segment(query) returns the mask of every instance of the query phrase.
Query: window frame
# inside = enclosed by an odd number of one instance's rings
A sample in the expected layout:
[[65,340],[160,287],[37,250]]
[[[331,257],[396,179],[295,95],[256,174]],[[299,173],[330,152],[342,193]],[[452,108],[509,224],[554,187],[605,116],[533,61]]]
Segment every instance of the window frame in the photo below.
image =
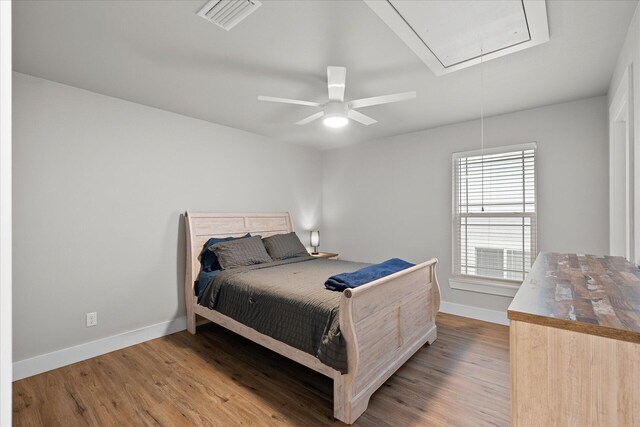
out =
[[460,220],[463,215],[468,218],[491,217],[499,217],[520,218],[529,217],[531,222],[531,243],[530,248],[532,265],[537,255],[537,245],[538,226],[537,222],[538,212],[538,147],[536,142],[508,145],[484,149],[484,156],[519,151],[534,150],[534,212],[516,212],[512,213],[504,212],[469,213],[457,214],[456,209],[457,186],[456,179],[456,161],[461,158],[479,156],[483,154],[483,150],[472,150],[452,153],[451,161],[452,199],[451,203],[452,221],[452,256],[450,288],[506,296],[514,296],[522,281],[518,280],[467,274],[463,274],[457,271],[457,266],[461,265],[462,255],[458,237]]

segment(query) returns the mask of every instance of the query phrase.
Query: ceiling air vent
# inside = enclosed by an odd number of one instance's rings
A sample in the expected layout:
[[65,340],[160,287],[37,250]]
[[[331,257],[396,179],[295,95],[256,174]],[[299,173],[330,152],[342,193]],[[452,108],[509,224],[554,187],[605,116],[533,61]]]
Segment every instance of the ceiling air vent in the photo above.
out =
[[228,31],[261,6],[261,2],[257,0],[211,0],[196,14]]

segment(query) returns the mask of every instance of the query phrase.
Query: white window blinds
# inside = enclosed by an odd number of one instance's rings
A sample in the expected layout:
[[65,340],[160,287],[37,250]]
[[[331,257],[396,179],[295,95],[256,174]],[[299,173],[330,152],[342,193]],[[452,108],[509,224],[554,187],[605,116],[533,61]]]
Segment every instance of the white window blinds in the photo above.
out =
[[477,276],[494,279],[522,281],[529,271],[537,253],[536,242],[536,144],[525,144],[484,151],[484,156],[479,152],[456,153],[453,157],[453,176],[454,254],[453,273],[457,276]]

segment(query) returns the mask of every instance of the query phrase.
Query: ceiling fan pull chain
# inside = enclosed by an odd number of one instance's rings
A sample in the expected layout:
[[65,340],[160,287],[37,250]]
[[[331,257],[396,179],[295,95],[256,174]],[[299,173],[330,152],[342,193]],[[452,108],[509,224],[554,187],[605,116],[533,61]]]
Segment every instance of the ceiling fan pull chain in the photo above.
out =
[[480,90],[481,124],[481,212],[485,212],[484,205],[484,98],[483,91],[484,93],[483,52],[483,48],[481,44],[480,54]]

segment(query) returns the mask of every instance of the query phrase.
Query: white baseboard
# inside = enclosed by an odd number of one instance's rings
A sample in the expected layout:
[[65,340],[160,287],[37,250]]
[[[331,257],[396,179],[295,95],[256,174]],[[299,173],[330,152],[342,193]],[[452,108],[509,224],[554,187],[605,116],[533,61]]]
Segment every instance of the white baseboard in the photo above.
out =
[[[13,363],[13,381],[25,378],[57,368],[75,363],[150,340],[175,333],[186,329],[186,317],[180,317],[173,320],[160,323],[71,347],[49,353],[18,361]],[[446,313],[504,325],[508,325],[507,313],[504,312],[442,301],[440,311]]]
[[186,317],[180,317],[172,320],[155,324],[135,330],[59,350],[49,353],[18,361],[13,363],[13,381],[19,380],[28,377],[57,368],[75,363],[104,354],[167,335],[186,329]]
[[482,308],[460,304],[444,301],[442,301],[440,307],[441,312],[470,318],[489,322],[504,325],[509,325],[509,323],[506,312]]

